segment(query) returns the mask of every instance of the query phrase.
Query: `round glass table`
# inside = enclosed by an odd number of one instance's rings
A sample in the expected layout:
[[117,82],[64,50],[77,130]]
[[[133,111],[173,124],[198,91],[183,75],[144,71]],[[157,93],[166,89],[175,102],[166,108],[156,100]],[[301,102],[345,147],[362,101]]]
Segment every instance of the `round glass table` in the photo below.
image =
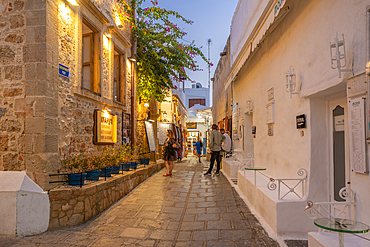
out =
[[319,218],[314,220],[314,224],[318,227],[331,231],[338,232],[339,236],[339,247],[343,247],[343,233],[365,233],[369,232],[369,226],[363,223],[356,221],[347,219],[337,218]]

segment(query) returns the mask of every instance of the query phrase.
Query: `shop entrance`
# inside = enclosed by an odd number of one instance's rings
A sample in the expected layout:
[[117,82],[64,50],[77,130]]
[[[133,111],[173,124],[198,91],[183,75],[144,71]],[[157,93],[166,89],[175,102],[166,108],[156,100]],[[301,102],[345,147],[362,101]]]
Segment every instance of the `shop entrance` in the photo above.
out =
[[[247,114],[248,113],[244,114],[244,126],[243,145],[244,156],[245,158],[250,157],[254,157],[254,138],[252,133],[253,121],[253,113]],[[252,156],[249,155],[251,154]]]
[[340,189],[346,186],[347,182],[349,182],[349,178],[348,173],[349,165],[348,144],[347,121],[348,117],[347,112],[347,103],[346,98],[341,98],[329,102],[330,129],[330,149],[331,167],[330,171],[331,181],[330,189],[331,193],[331,201],[345,201],[339,195]]

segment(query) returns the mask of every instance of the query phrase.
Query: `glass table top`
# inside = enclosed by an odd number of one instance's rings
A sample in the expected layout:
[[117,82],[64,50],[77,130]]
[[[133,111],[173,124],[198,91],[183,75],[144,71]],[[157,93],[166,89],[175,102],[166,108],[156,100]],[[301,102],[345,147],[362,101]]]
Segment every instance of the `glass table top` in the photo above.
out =
[[245,168],[245,170],[256,170],[254,171],[262,170],[266,170],[266,168]]
[[338,218],[319,218],[314,220],[314,224],[318,227],[328,230],[333,231],[345,233],[365,233],[369,231],[369,226],[363,223],[356,221],[346,219]]

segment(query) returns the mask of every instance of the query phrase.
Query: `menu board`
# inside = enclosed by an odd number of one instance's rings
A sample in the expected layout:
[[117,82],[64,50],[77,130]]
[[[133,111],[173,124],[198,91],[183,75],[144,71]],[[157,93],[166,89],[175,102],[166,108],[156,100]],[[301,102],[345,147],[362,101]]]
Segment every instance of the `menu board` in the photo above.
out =
[[117,116],[114,115],[110,113],[106,110],[96,110],[94,113],[94,118],[95,122],[94,127],[94,144],[113,144],[117,142]]
[[360,173],[367,173],[366,164],[366,143],[365,138],[366,140],[365,133],[365,113],[364,109],[365,101],[366,100],[361,97],[349,100],[349,121],[350,127],[349,125],[350,143],[350,162],[352,171]]
[[233,105],[232,112],[232,131],[234,140],[238,140],[239,139],[238,130],[238,103],[236,103]]
[[155,139],[153,124],[151,122],[145,121],[145,126],[147,137],[149,147],[149,151],[151,152],[155,152],[157,151]]
[[171,129],[171,124],[167,123],[158,123],[157,132],[158,144],[162,146],[164,145],[167,138],[166,134],[167,130]]

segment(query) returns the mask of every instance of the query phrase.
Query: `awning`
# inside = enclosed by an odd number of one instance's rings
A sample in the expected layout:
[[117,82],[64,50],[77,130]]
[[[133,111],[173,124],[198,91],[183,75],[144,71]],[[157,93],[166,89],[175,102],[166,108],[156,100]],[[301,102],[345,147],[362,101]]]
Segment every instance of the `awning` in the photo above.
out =
[[269,33],[271,33],[286,15],[289,11],[290,7],[286,5],[287,0],[272,0],[270,4],[268,4],[264,12],[266,14],[262,14],[256,25],[248,38],[243,47],[232,66],[230,74],[225,84],[225,89],[235,80],[237,75],[241,68],[256,50],[257,51],[260,44]]

